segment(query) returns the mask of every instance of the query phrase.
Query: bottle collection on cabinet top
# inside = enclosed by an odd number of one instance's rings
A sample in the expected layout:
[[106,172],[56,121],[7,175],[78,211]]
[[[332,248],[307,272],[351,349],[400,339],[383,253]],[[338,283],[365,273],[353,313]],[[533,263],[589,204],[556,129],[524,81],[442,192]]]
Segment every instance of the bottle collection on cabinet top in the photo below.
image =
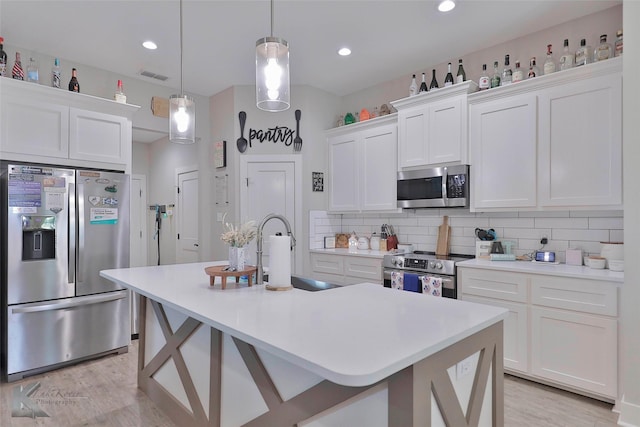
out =
[[[413,96],[417,94],[434,90],[439,88],[439,86],[436,75],[436,70],[432,69],[432,78],[429,84],[427,86],[425,73],[422,73],[422,82],[418,88],[415,78],[417,76],[413,73],[411,83],[409,87],[409,96]],[[457,72],[455,79],[451,71],[452,64],[448,62],[447,72],[444,81],[444,88],[458,83],[462,83],[467,80],[465,71],[462,63],[462,59],[459,59]]]
[[484,90],[514,83],[544,75],[548,75],[557,71],[561,71],[591,63],[623,55],[623,34],[622,30],[617,30],[615,44],[608,43],[606,34],[601,35],[599,43],[595,48],[590,47],[584,38],[580,40],[580,46],[574,52],[570,50],[568,38],[563,41],[563,52],[557,63],[553,55],[552,44],[547,44],[546,56],[541,72],[537,65],[536,57],[531,57],[529,61],[529,67],[522,69],[520,60],[515,60],[515,71],[511,69],[509,65],[510,56],[506,53],[502,73],[498,69],[498,61],[494,61],[494,71],[492,77],[487,76],[486,64],[483,64],[483,71],[478,80],[479,90]]

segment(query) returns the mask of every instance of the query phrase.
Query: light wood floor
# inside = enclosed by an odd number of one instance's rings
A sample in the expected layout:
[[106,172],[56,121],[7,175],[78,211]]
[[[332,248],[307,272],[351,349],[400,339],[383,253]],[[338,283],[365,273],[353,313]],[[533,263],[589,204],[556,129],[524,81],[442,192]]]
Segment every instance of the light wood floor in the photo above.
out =
[[[0,383],[0,427],[46,426],[67,427],[92,426],[125,427],[172,427],[176,426],[136,387],[137,341],[133,341],[128,354],[110,356],[11,383]],[[617,415],[611,412],[612,405],[506,375],[505,381],[505,427],[605,427],[616,426]],[[38,382],[40,386],[34,395],[39,406],[49,417],[28,418],[12,416],[12,406],[18,385],[26,387]]]

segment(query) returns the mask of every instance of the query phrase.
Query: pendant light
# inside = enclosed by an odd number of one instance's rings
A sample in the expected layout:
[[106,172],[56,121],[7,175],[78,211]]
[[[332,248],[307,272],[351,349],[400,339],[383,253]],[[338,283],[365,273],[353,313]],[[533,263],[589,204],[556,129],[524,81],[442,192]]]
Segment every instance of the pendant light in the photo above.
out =
[[288,44],[286,40],[273,36],[273,0],[271,0],[271,33],[270,37],[260,38],[256,43],[256,104],[259,109],[271,112],[283,111],[290,108],[289,52]]
[[169,99],[169,139],[171,143],[186,144],[190,144],[195,143],[195,103],[193,98],[185,94],[183,88],[183,35],[182,22],[183,18],[182,7],[182,0],[180,0],[180,95],[172,95]]

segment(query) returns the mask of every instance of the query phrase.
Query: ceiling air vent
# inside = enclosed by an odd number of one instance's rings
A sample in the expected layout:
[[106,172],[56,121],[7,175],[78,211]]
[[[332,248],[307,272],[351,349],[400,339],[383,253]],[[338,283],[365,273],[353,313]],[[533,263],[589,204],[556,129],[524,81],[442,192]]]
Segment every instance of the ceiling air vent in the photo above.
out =
[[140,75],[147,77],[148,77],[162,81],[164,81],[168,80],[169,77],[151,72],[146,70],[142,70],[140,73]]

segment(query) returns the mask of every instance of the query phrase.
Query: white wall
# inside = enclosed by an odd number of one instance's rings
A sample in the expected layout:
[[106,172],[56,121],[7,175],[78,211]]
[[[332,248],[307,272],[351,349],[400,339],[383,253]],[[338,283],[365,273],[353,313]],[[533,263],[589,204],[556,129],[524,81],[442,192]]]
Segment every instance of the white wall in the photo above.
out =
[[[301,110],[300,135],[303,141],[302,151],[295,153],[292,145],[288,146],[281,142],[276,143],[252,141],[252,146],[246,149],[245,155],[271,155],[294,154],[302,156],[303,178],[301,183],[303,190],[303,221],[298,226],[297,238],[301,245],[298,249],[302,255],[308,250],[308,240],[300,237],[301,233],[306,234],[309,225],[307,212],[311,209],[324,209],[327,203],[327,192],[311,192],[311,172],[324,172],[326,178],[327,152],[324,131],[334,125],[334,116],[339,107],[340,99],[332,94],[307,86],[295,86],[291,88],[291,108],[284,112],[270,113],[259,110],[255,105],[255,88],[251,86],[237,86],[220,93],[211,98],[211,117],[213,141],[221,139],[227,140],[227,168],[212,170],[210,211],[207,215],[212,226],[211,245],[211,255],[213,259],[227,259],[227,248],[219,239],[223,225],[215,220],[217,212],[227,213],[226,222],[239,222],[239,166],[241,153],[237,150],[236,141],[240,136],[238,113],[245,110],[247,117],[244,136],[249,140],[251,129],[264,130],[276,126],[284,126],[295,130],[295,109]],[[230,205],[226,207],[215,206],[213,175],[229,173],[229,193]],[[260,221],[260,217],[253,220]],[[303,257],[307,263],[307,257]]]
[[640,2],[625,0],[623,4],[624,10],[624,38],[625,44],[623,70],[624,91],[623,96],[623,151],[625,218],[625,283],[621,291],[621,317],[619,337],[622,343],[621,365],[620,369],[622,381],[622,401],[617,405],[620,412],[620,424],[640,426],[640,328],[640,287],[638,283],[640,276],[640,239],[640,194],[637,183],[640,178],[640,172],[637,164],[640,157],[640,122],[637,117],[640,110],[640,82],[637,77],[637,73],[640,68],[640,29],[638,25],[640,18]]

